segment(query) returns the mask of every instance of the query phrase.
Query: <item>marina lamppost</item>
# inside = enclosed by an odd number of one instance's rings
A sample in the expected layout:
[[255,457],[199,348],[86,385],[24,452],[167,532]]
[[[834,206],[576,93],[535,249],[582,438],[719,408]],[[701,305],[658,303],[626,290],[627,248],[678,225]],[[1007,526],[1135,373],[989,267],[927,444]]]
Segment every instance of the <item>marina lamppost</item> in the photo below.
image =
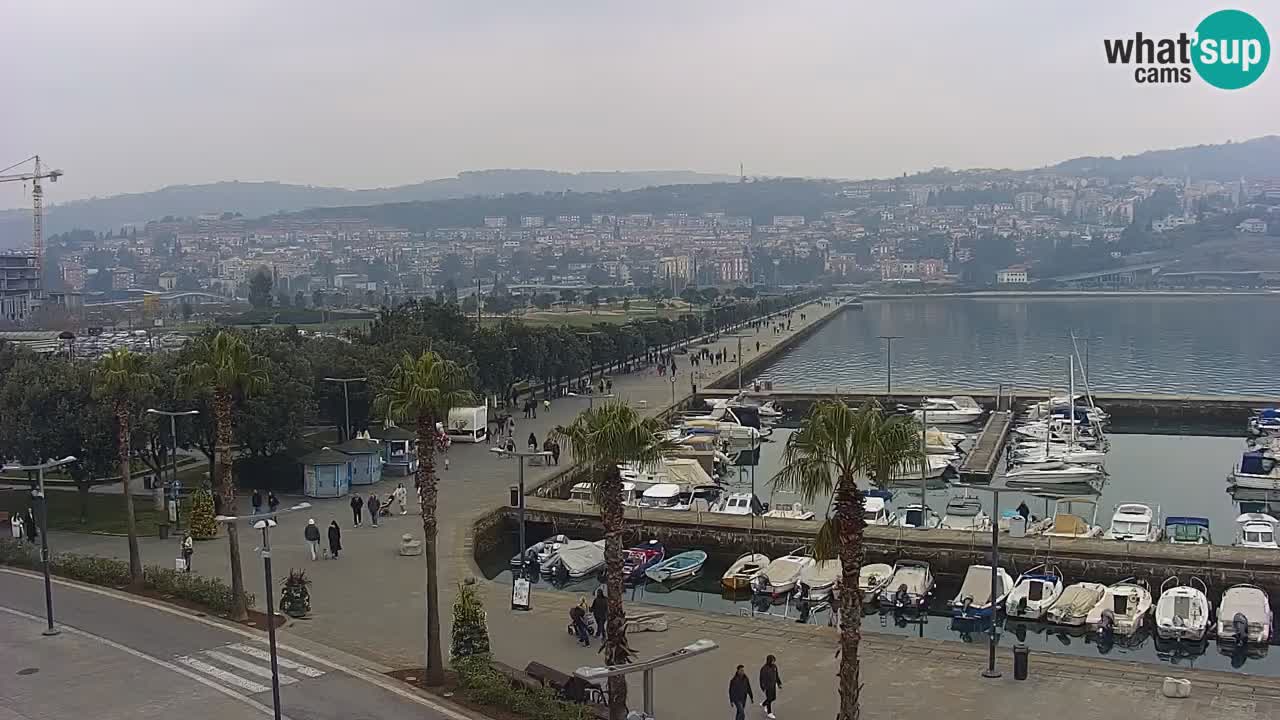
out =
[[368,379],[365,377],[343,378],[324,377],[325,382],[337,383],[342,384],[344,400],[344,424],[343,441],[351,439],[351,427],[349,409],[349,402],[348,385],[353,382],[364,382]]
[[886,403],[892,394],[892,345],[894,340],[900,339],[904,336],[890,335],[880,335],[879,338],[886,341]]
[[[525,576],[526,550],[525,490],[524,479],[525,457],[538,457],[547,458],[552,456],[552,452],[535,450],[531,451],[508,450],[501,448],[491,448],[490,451],[501,455],[515,458],[517,462],[518,498],[519,550],[520,565],[518,574],[513,582],[513,607],[529,608],[528,580]],[[523,594],[524,603],[516,603],[517,594]],[[518,587],[521,592],[517,593]]]
[[77,457],[69,455],[59,460],[52,460],[33,465],[4,465],[3,470],[37,472],[37,488],[32,493],[32,498],[39,507],[39,518],[41,541],[41,562],[45,594],[47,627],[43,634],[48,637],[59,634],[54,621],[49,563],[50,553],[48,543],[47,512],[47,502],[44,485],[44,471],[77,461]]
[[179,521],[178,514],[178,508],[180,504],[180,489],[177,471],[177,454],[178,448],[176,432],[176,417],[183,416],[194,416],[199,414],[199,410],[175,411],[165,411],[153,408],[148,408],[145,413],[155,415],[169,417],[172,445],[172,474],[171,487],[173,507],[173,521],[176,525]]

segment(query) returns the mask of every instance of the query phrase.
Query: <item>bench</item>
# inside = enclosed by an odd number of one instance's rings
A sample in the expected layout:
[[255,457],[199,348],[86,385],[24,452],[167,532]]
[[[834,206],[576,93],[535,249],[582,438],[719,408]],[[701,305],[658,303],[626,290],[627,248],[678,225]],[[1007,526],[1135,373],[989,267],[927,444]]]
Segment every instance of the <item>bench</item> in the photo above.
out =
[[605,694],[602,688],[598,685],[567,674],[538,662],[529,662],[525,669],[525,674],[539,681],[543,686],[554,690],[567,700],[578,703],[600,704],[604,702]]

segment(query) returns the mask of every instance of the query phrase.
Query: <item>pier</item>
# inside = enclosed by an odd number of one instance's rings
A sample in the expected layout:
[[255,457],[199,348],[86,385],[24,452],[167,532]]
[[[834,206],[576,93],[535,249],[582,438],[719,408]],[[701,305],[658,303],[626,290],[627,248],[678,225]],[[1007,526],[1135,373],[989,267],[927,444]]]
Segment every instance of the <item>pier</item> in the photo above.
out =
[[989,483],[995,475],[1014,421],[1014,414],[1010,409],[991,412],[981,433],[959,467],[960,478],[967,483]]

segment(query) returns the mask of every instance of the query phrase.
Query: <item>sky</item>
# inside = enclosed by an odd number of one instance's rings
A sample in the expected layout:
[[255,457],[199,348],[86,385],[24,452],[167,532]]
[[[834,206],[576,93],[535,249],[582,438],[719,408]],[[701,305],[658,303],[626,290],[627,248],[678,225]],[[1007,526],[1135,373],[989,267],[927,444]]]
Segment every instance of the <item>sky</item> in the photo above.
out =
[[[1102,38],[1189,32],[1210,12],[1230,6],[1249,11],[1280,38],[1280,5],[1270,3],[1017,1],[872,3],[843,0],[652,0],[642,3],[607,0],[452,0],[220,0],[196,4],[169,0],[0,0],[0,167],[37,153],[67,174],[46,192],[49,202],[232,179],[356,187],[394,186],[476,169],[517,167],[568,170],[684,169],[754,175],[881,177],[935,167],[1033,167],[1080,155],[1110,155],[1280,133],[1280,67],[1272,67],[1251,88],[1227,93],[1203,84],[1138,86],[1130,70],[1105,63]],[[0,183],[0,208],[28,205],[24,189]]]

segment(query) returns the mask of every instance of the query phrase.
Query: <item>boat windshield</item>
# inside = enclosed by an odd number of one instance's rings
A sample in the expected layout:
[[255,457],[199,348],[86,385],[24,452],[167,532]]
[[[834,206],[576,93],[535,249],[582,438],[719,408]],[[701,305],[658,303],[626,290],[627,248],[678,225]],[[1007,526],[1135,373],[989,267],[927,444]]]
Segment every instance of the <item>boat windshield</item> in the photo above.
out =
[[1144,522],[1114,521],[1112,525],[1112,532],[1119,535],[1136,536],[1146,536],[1149,531],[1149,524]]
[[1274,542],[1274,533],[1270,530],[1244,530],[1244,541],[1251,543],[1268,544]]
[[1191,615],[1191,598],[1184,596],[1179,596],[1174,598],[1174,605],[1173,616],[1179,618],[1189,618]]
[[917,509],[910,509],[906,511],[905,516],[904,523],[909,526],[917,527],[923,525],[923,514],[921,510]]
[[1207,536],[1208,530],[1202,526],[1198,525],[1175,525],[1170,528],[1172,531],[1172,541],[1180,543],[1197,543]]

